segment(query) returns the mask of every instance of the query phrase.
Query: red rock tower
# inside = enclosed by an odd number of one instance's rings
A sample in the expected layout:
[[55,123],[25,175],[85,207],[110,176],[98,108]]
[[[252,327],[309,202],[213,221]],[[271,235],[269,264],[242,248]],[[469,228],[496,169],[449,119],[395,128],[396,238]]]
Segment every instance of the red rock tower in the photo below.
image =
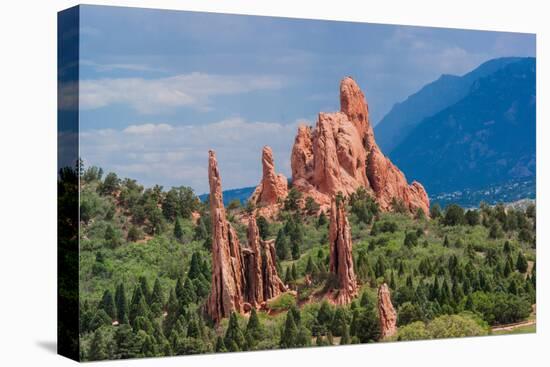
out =
[[336,276],[338,283],[338,289],[333,290],[332,298],[334,303],[342,305],[350,303],[353,298],[357,296],[358,290],[356,276],[354,272],[352,250],[351,229],[345,211],[343,203],[338,203],[335,198],[331,204],[329,231],[330,251],[330,272]]

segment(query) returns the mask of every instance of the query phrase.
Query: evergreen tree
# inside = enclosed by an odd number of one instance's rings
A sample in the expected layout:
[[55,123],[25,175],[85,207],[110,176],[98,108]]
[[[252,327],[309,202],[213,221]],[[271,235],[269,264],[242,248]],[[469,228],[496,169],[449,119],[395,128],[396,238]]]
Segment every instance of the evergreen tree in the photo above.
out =
[[249,351],[253,349],[257,346],[258,342],[262,340],[264,336],[264,331],[259,319],[255,308],[252,308],[251,314],[249,318],[245,333],[245,337]]
[[258,216],[256,220],[260,237],[261,239],[266,240],[269,235],[269,223],[265,217],[263,216]]
[[224,344],[229,347],[230,351],[241,351],[245,345],[245,339],[239,325],[236,313],[232,312],[230,316],[229,321],[228,327],[225,334],[224,340]]
[[227,349],[224,343],[224,341],[222,337],[220,336],[218,336],[216,340],[215,351],[217,353],[227,352]]
[[129,322],[128,318],[129,316],[129,308],[126,296],[125,288],[124,287],[124,283],[120,283],[117,288],[115,294],[115,299],[117,315],[117,319],[120,324],[125,324]]
[[193,282],[189,279],[191,278],[187,277],[183,286],[183,289],[181,294],[180,301],[183,305],[188,305],[195,302],[196,298],[195,288]]
[[151,296],[151,291],[147,280],[144,276],[140,276],[139,281],[142,293],[144,297],[147,304],[150,304]]
[[181,221],[179,217],[177,217],[175,221],[174,228],[174,237],[180,241],[182,241],[184,233],[183,230],[181,223]]
[[109,358],[107,343],[103,332],[101,328],[100,328],[95,331],[91,342],[89,351],[88,355],[91,361],[95,361],[104,360]]
[[194,252],[192,255],[190,263],[190,267],[188,273],[188,277],[191,279],[195,279],[199,278],[202,273],[202,268],[201,270],[202,265],[201,262],[200,255],[198,252]]
[[115,303],[110,290],[108,288],[104,293],[102,299],[100,303],[100,308],[104,310],[111,319],[113,321],[116,317],[116,310]]
[[315,266],[311,257],[310,255],[308,258],[308,261],[306,265],[305,272],[306,274],[311,275],[314,273]]
[[136,319],[141,316],[148,316],[148,309],[147,304],[140,285],[136,285],[132,298],[129,309],[129,321],[132,326],[136,329]]
[[297,264],[293,263],[291,269],[292,279],[295,283],[298,278],[298,275],[296,265]]
[[395,290],[396,288],[396,283],[393,270],[392,269],[390,279],[390,283],[389,285],[392,290]]
[[288,239],[283,229],[281,228],[278,233],[276,238],[275,245],[275,246],[277,257],[279,261],[286,260],[290,258],[290,252],[288,246],[289,246],[288,241]]
[[377,278],[384,276],[386,267],[385,266],[384,258],[381,256],[379,256],[375,266],[375,274]]
[[528,263],[523,253],[524,252],[519,251],[516,263],[516,267],[519,272],[523,274],[527,272],[528,267]]
[[162,289],[159,278],[156,278],[154,285],[153,290],[151,297],[151,302],[152,304],[157,303],[161,305],[162,307],[164,304],[164,296],[162,290]]
[[287,315],[284,328],[281,335],[280,344],[279,342],[281,348],[291,348],[295,347],[297,343],[298,331],[292,312],[288,312]]

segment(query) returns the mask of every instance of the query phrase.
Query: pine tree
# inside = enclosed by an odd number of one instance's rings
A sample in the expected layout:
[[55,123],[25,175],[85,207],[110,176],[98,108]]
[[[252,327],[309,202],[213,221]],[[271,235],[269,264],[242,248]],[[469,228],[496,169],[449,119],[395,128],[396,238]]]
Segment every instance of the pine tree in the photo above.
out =
[[218,336],[216,340],[215,351],[217,353],[227,352],[227,349],[221,336]]
[[195,302],[196,298],[196,294],[194,285],[192,281],[191,281],[189,277],[187,277],[183,286],[183,290],[181,295],[180,302],[184,305],[188,305]]
[[140,276],[139,281],[142,293],[147,304],[150,304],[151,296],[151,291],[147,280],[144,276]]
[[298,242],[293,242],[292,245],[292,259],[295,260],[299,259],[300,257],[300,248]]
[[516,263],[516,267],[519,272],[523,274],[527,272],[528,267],[528,263],[523,253],[524,252],[519,251]]
[[124,287],[124,283],[120,283],[117,288],[115,294],[115,299],[117,315],[117,319],[120,324],[125,324],[129,322],[128,318],[129,312],[129,308],[126,296],[125,288]]
[[275,245],[276,252],[278,260],[280,261],[288,259],[290,256],[290,254],[288,246],[288,239],[283,229],[281,228],[278,233],[276,238]]
[[263,216],[258,216],[256,220],[260,237],[262,240],[266,240],[269,235],[269,223],[265,217]]
[[377,262],[375,266],[375,274],[377,278],[384,276],[385,272],[385,264],[384,260],[382,256],[379,256]]
[[395,290],[396,288],[396,283],[393,270],[392,269],[390,279],[390,283],[389,285],[392,290]]
[[229,351],[241,351],[245,345],[245,339],[243,334],[239,326],[237,316],[235,312],[232,312],[230,316],[229,322],[224,339],[224,344],[229,347]]
[[104,293],[102,299],[100,303],[100,308],[104,310],[110,317],[113,321],[116,317],[116,310],[115,303],[110,290],[108,288]]
[[297,269],[295,263],[293,263],[292,266],[291,270],[292,274],[292,279],[295,283],[298,278],[298,276]]
[[306,265],[305,272],[306,274],[311,275],[314,273],[314,264],[312,259],[310,255],[308,258],[308,261]]
[[162,290],[162,289],[159,278],[156,278],[154,285],[153,290],[151,297],[151,302],[152,304],[157,303],[161,305],[161,307],[164,306],[164,296]]
[[254,349],[258,342],[262,340],[264,336],[264,331],[259,319],[255,308],[252,308],[251,314],[249,318],[245,333],[245,337],[247,342],[248,349],[250,350]]
[[287,315],[284,328],[282,334],[281,333],[280,346],[282,348],[291,348],[296,346],[297,342],[298,331],[292,312],[288,312]]
[[192,318],[188,321],[187,330],[187,337],[192,338],[200,338],[200,335],[199,328],[195,319],[196,318]]
[[129,311],[129,321],[132,326],[136,328],[136,319],[141,316],[148,317],[148,309],[147,304],[140,285],[136,285],[130,304]]
[[512,272],[513,271],[510,265],[510,262],[508,261],[506,261],[505,265],[504,270],[503,272],[505,277],[508,277]]
[[109,358],[107,344],[103,332],[101,328],[100,328],[95,331],[90,345],[90,349],[88,354],[91,361],[95,361],[104,360]]
[[188,278],[193,279],[193,280],[199,278],[202,273],[202,266],[201,262],[200,255],[198,252],[194,252],[192,255],[190,263],[190,267],[188,273]]
[[183,230],[181,223],[181,220],[178,216],[175,221],[174,228],[174,237],[180,241],[182,241],[184,233]]

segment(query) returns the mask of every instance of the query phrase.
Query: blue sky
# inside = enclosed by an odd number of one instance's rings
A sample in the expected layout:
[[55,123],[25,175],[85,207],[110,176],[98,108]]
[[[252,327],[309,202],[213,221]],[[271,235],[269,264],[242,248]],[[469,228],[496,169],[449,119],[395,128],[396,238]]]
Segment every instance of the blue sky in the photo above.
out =
[[187,185],[202,193],[208,191],[207,168],[207,152],[211,147],[217,151],[224,189],[256,185],[261,175],[261,147],[267,144],[273,147],[277,170],[290,176],[289,156],[297,126],[301,123],[314,124],[317,112],[339,110],[338,83],[345,76],[350,75],[359,83],[367,98],[372,121],[375,125],[392,106],[443,74],[464,74],[488,59],[505,56],[535,56],[535,36],[526,34],[340,22],[244,16],[114,7],[82,6],[80,21],[80,113],[81,155],[87,165],[98,165],[121,176],[134,178],[146,185],[160,184],[166,187]]

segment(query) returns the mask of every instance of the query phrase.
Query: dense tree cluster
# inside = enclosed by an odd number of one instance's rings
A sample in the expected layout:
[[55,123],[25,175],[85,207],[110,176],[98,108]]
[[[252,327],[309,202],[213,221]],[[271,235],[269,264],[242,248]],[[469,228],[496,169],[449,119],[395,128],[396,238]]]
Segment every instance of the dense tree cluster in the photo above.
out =
[[[454,204],[443,208],[436,204],[431,207],[429,219],[423,212],[411,216],[398,201],[392,203],[395,212],[383,213],[365,190],[361,189],[347,198],[339,198],[347,205],[352,232],[354,269],[361,289],[359,297],[347,306],[335,306],[324,300],[323,295],[334,286],[335,279],[329,272],[328,215],[315,204],[301,198],[299,192],[292,189],[277,220],[269,220],[262,216],[256,218],[261,239],[274,239],[279,275],[297,296],[286,293],[267,302],[275,316],[254,310],[245,316],[234,313],[217,326],[204,314],[203,305],[210,292],[211,272],[210,255],[211,227],[208,206],[199,201],[190,188],[180,187],[166,191],[160,186],[145,188],[132,179],[121,179],[96,167],[91,167],[81,172],[82,186],[80,206],[81,236],[81,263],[80,334],[83,360],[117,359],[212,352],[220,352],[375,342],[380,339],[376,289],[383,281],[389,285],[397,316],[399,341],[489,334],[491,326],[526,320],[536,300],[535,226],[536,212],[534,205],[523,209],[482,204],[478,209],[464,209]],[[228,216],[242,241],[246,244],[246,228],[237,218],[249,209],[235,203],[227,206]]]

